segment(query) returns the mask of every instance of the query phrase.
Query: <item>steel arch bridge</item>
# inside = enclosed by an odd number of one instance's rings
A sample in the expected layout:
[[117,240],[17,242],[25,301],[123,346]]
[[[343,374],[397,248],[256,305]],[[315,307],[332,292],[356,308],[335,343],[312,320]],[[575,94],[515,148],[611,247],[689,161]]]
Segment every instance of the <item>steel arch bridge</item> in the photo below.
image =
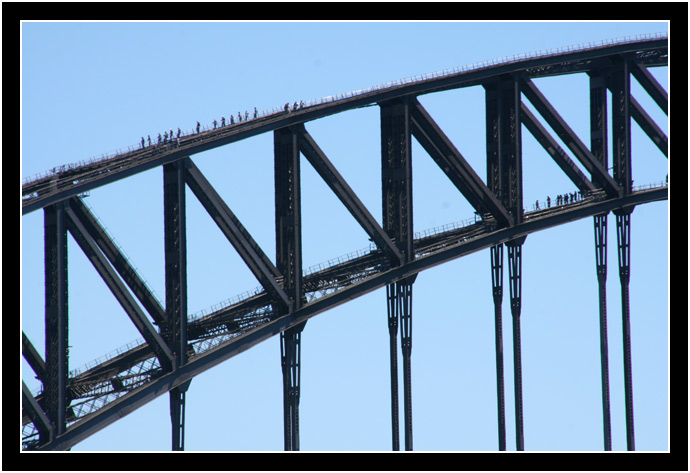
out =
[[[611,450],[606,310],[606,233],[608,213],[615,214],[622,298],[627,449],[635,450],[628,290],[631,214],[636,205],[668,199],[668,184],[633,187],[631,125],[633,119],[667,158],[667,137],[631,93],[631,76],[667,115],[668,94],[647,69],[668,65],[668,40],[665,35],[593,45],[506,60],[408,80],[304,104],[286,104],[284,108],[174,135],[103,159],[56,167],[50,172],[26,180],[22,188],[22,215],[44,209],[45,308],[45,356],[22,332],[22,354],[43,386],[34,394],[22,383],[22,446],[24,450],[65,450],[156,398],[169,392],[172,424],[172,450],[184,450],[185,395],[193,377],[275,335],[280,335],[283,382],[285,450],[299,450],[300,348],[302,329],[311,317],[386,286],[390,342],[392,450],[412,450],[411,359],[412,290],[417,273],[487,248],[491,253],[492,297],[495,305],[498,450],[506,450],[501,313],[503,294],[503,246],[507,246],[509,293],[513,330],[517,450],[524,450],[520,341],[522,244],[529,234],[591,216],[594,222],[600,306],[601,365],[604,449]],[[88,191],[158,167],[163,169],[165,273],[165,304],[155,296],[81,197]],[[274,134],[276,258],[270,259],[192,160],[192,156],[264,133]],[[73,236],[145,341],[83,371],[69,371],[67,233]],[[187,186],[261,284],[261,290],[195,319],[187,313],[186,212]],[[306,129],[308,122],[369,105],[380,108],[382,220],[379,224]],[[300,161],[302,154],[370,237],[372,248],[305,274],[302,264]],[[465,225],[448,227],[416,237],[411,224],[413,213],[411,155],[413,137],[475,210],[476,220]],[[418,100],[419,96],[467,87],[483,88],[485,99],[487,177],[483,180]],[[522,125],[533,136],[576,187],[577,192],[526,212],[522,191]],[[589,78],[590,144],[584,143],[538,89],[532,79],[569,74],[584,74]],[[402,354],[403,420],[398,419],[398,339]],[[524,104],[526,98],[552,132]]]

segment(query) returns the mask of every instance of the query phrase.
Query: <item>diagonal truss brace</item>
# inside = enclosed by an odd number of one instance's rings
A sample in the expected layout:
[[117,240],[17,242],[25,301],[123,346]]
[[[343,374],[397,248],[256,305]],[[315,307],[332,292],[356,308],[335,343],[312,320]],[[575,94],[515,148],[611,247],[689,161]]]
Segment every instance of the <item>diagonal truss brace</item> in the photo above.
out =
[[619,197],[622,191],[618,184],[608,173],[604,166],[596,159],[585,145],[577,136],[529,78],[523,77],[522,82],[523,86],[522,91],[535,108],[542,116],[561,139],[592,176],[592,180],[602,183],[607,195],[614,197]]
[[542,146],[582,193],[597,189],[594,185],[568,156],[555,140],[541,124],[526,106],[523,102],[521,105],[521,114],[522,122],[534,137]]
[[515,221],[507,210],[482,181],[473,169],[419,102],[415,99],[410,99],[411,123],[411,133],[475,209],[479,214],[490,213],[501,226],[512,226]]
[[282,276],[230,209],[192,161],[189,158],[185,178],[187,184],[226,237],[236,250],[247,266],[267,292],[275,297],[288,307],[291,305],[291,300],[277,280]]
[[394,266],[401,264],[404,256],[381,227],[351,188],[303,126],[301,124],[298,130],[301,134],[300,145],[300,150],[318,173],[379,248],[389,256]]
[[45,362],[40,355],[24,332],[22,330],[22,354],[35,373],[38,379],[45,385],[46,381],[46,367]]
[[141,334],[152,349],[163,367],[168,369],[173,366],[174,355],[162,337],[156,330],[136,303],[103,254],[99,249],[93,237],[87,230],[79,218],[71,208],[66,209],[68,228],[81,248]]
[[42,435],[51,440],[55,429],[50,420],[36,399],[32,395],[26,385],[22,380],[22,406],[31,420]]
[[166,315],[164,310],[123,254],[112,240],[93,214],[80,198],[71,198],[70,207],[88,232],[123,280],[142,304],[157,325],[162,325],[166,320]]
[[640,65],[634,61],[630,61],[630,71],[637,81],[657,104],[663,111],[668,116],[668,94],[658,81],[653,77],[645,67]]
[[652,141],[668,159],[668,139],[665,133],[661,129],[647,113],[632,95],[630,95],[630,113],[633,118]]

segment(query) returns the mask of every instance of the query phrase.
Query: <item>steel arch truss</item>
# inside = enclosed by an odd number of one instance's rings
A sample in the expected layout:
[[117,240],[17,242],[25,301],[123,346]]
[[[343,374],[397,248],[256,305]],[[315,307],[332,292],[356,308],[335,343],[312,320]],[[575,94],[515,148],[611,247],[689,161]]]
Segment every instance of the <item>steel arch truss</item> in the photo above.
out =
[[[307,319],[378,288],[387,287],[391,352],[393,449],[398,449],[397,334],[400,325],[404,372],[405,448],[412,450],[411,379],[410,375],[412,286],[418,272],[482,249],[492,248],[492,280],[497,322],[496,339],[500,449],[505,449],[502,334],[499,323],[502,294],[502,243],[508,246],[511,309],[514,319],[516,394],[521,404],[519,337],[522,245],[527,234],[577,219],[594,216],[598,274],[602,280],[602,250],[605,256],[605,218],[598,217],[615,209],[618,218],[621,283],[628,288],[630,214],[634,205],[667,198],[667,187],[638,192],[632,189],[630,122],[634,119],[666,157],[668,138],[629,92],[632,75],[666,114],[669,95],[646,69],[646,62],[660,61],[662,47],[655,44],[653,59],[615,47],[610,54],[569,56],[560,63],[536,61],[520,68],[504,68],[494,73],[479,72],[462,80],[447,77],[428,90],[420,83],[333,105],[332,114],[369,103],[380,106],[381,134],[382,221],[380,225],[306,129],[304,122],[328,115],[320,109],[286,115],[229,136],[215,131],[168,153],[153,155],[135,171],[123,165],[120,177],[161,165],[163,169],[166,298],[163,308],[76,192],[92,177],[72,177],[73,191],[57,181],[25,190],[38,196],[25,211],[44,208],[46,295],[45,327],[46,333],[45,360],[23,333],[22,353],[44,387],[36,398],[22,385],[24,424],[33,424],[34,432],[23,439],[26,449],[64,450],[160,395],[170,392],[174,450],[184,449],[184,398],[192,377],[274,335],[281,334],[281,361],[284,379],[285,449],[299,450],[300,343]],[[132,349],[85,372],[68,377],[67,232],[72,235],[147,343]],[[190,158],[192,154],[271,130],[274,139],[276,259],[274,264]],[[185,188],[189,188],[264,289],[258,294],[192,322],[187,319]],[[300,187],[300,154],[304,156],[369,237],[377,249],[310,275],[303,274]],[[482,218],[475,225],[414,239],[411,140],[413,136]],[[418,100],[420,94],[467,86],[481,86],[485,89],[487,178],[485,183]],[[579,205],[525,213],[522,198],[522,124],[585,197]],[[533,83],[531,77],[585,71],[590,78],[591,147],[586,146]],[[606,91],[612,93],[613,176],[608,173]],[[634,446],[632,434],[632,392],[628,392],[629,348],[626,344],[626,386],[629,445]],[[83,400],[108,395],[110,401],[78,413]],[[566,147],[566,151],[522,101],[523,95]],[[524,448],[521,408],[516,414],[518,449]],[[601,333],[605,335],[605,306]]]

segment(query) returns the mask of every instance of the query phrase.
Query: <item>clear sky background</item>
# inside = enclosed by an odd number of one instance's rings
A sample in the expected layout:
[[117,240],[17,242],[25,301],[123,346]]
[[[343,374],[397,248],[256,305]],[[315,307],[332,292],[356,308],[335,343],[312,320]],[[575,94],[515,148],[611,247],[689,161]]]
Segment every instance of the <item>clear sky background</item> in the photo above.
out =
[[[22,177],[138,143],[143,137],[235,115],[347,92],[403,78],[512,55],[625,36],[669,31],[667,23],[464,22],[160,22],[25,22],[21,26],[22,92],[21,139]],[[603,451],[598,300],[592,217],[528,236],[523,248],[522,351],[525,449],[540,451]],[[421,273],[414,284],[412,378],[414,449],[420,451],[494,451],[498,449],[494,330],[489,251],[482,251]],[[300,442],[305,451],[387,451],[391,449],[389,351],[385,288],[310,319],[302,335]],[[637,206],[632,214],[630,295],[636,450],[667,451],[669,420],[668,205],[667,201]],[[284,445],[279,337],[275,337],[193,379],[187,395],[186,446],[187,451],[281,451]],[[95,190],[85,200],[164,304],[163,207],[162,170],[158,168]],[[191,157],[269,256],[275,258],[272,133]],[[70,369],[75,369],[141,337],[70,235],[69,240]],[[191,315],[259,285],[193,195],[187,192],[188,306]],[[373,106],[307,123],[305,127],[380,223],[381,217],[379,108]],[[367,236],[303,158],[302,164],[303,260],[305,268],[368,246]],[[486,177],[484,91],[477,86],[418,98],[482,178]],[[75,446],[72,451],[168,451],[172,447],[168,396],[164,395]],[[414,230],[419,231],[473,217],[473,209],[413,139]],[[44,352],[43,211],[22,217],[22,327],[39,351]],[[608,326],[613,449],[626,450],[620,291],[614,215],[609,216]],[[524,203],[526,207],[576,189],[523,126]],[[540,89],[585,143],[589,144],[588,78],[583,74],[534,80]],[[665,180],[669,163],[633,121],[633,182],[636,186]],[[508,450],[515,450],[512,337],[506,266],[503,311],[507,438]],[[632,78],[633,94],[665,131],[667,118]],[[33,390],[41,386],[23,360],[24,379]],[[668,88],[667,68],[655,68],[651,73]]]

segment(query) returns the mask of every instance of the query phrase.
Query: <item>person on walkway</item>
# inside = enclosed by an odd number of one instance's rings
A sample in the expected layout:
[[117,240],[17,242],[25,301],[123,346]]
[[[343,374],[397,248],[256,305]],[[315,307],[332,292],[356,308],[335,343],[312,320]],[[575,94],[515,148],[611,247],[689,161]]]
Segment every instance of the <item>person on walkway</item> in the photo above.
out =
[[197,122],[196,127],[196,131],[198,135],[200,132],[200,124],[198,120]]

